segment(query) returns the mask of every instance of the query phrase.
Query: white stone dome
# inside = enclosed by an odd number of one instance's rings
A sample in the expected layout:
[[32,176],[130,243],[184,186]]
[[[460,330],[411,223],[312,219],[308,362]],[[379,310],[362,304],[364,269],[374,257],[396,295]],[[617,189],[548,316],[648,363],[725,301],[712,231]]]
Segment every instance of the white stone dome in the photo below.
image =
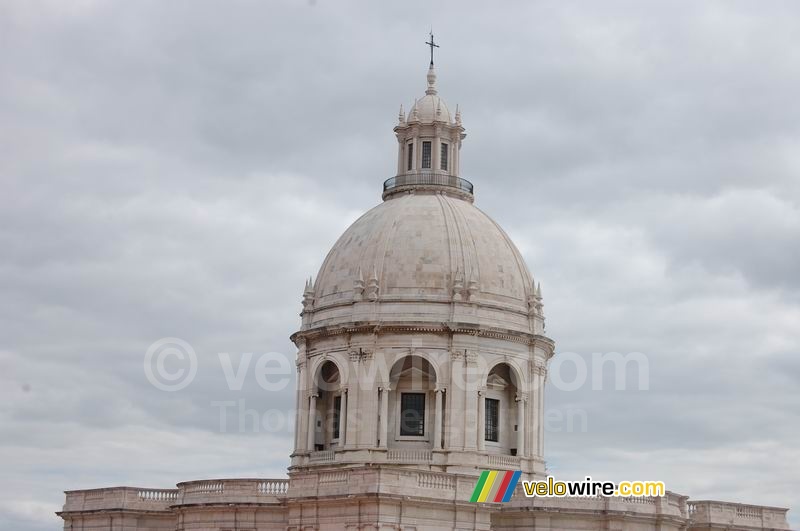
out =
[[444,122],[451,123],[451,118],[450,113],[443,99],[439,97],[435,86],[436,76],[432,63],[427,74],[428,87],[424,96],[416,101],[408,114],[407,121],[412,122],[418,121],[422,123]]
[[[368,211],[348,228],[329,252],[320,270],[313,288],[313,310],[308,326],[313,327],[350,323],[362,320],[389,322],[432,322],[438,324],[454,321],[452,306],[455,300],[469,310],[457,319],[532,334],[529,302],[535,293],[532,278],[518,250],[503,230],[488,216],[469,201],[443,193],[418,193],[397,195]],[[365,315],[358,315],[353,301],[371,300],[376,303]],[[370,292],[370,283],[378,288]]]
[[411,110],[408,116],[408,121],[413,121],[415,118],[423,123],[431,123],[435,121],[443,122],[451,122],[451,115],[443,99],[436,94],[427,94],[416,101]]

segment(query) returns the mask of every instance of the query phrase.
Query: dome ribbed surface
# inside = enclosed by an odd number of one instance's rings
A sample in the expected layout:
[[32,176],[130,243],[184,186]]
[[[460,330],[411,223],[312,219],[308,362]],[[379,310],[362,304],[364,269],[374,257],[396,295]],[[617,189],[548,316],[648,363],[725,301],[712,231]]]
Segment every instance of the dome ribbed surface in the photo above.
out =
[[[510,311],[519,315],[528,313],[528,297],[532,292],[532,279],[521,255],[504,231],[489,217],[470,202],[442,194],[407,194],[388,200],[367,212],[350,226],[331,249],[320,270],[314,286],[314,313],[353,299],[354,285],[360,271],[365,284],[375,275],[379,286],[379,302],[387,309],[378,318],[413,318],[417,320],[428,312],[425,303],[430,303],[430,319],[439,322],[447,317],[435,305],[453,302],[454,283],[462,282],[465,288],[472,286],[471,303],[493,307],[495,312]],[[328,324],[340,320],[328,313],[312,316],[312,323],[324,321]],[[394,302],[411,302],[420,303],[408,308]],[[348,316],[342,313],[341,320],[346,321]],[[522,325],[526,320],[515,320]]]
[[412,121],[415,115],[414,112],[416,108],[416,116],[419,121],[423,123],[431,123],[435,121],[451,123],[451,116],[449,110],[443,99],[435,94],[427,94],[416,101],[408,116],[408,120]]

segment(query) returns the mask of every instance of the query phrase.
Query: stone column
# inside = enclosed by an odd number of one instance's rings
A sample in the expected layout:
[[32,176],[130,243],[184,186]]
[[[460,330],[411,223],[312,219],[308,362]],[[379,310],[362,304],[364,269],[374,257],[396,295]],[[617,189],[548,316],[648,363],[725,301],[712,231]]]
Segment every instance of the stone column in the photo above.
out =
[[539,429],[538,438],[538,451],[539,455],[544,455],[544,389],[546,381],[547,369],[543,368],[539,377],[538,402]]
[[525,454],[525,449],[524,445],[525,441],[525,412],[525,397],[523,393],[518,393],[516,398],[517,406],[517,455],[522,458]]
[[442,415],[443,411],[442,402],[444,389],[438,387],[435,391],[435,417],[433,445],[433,450],[439,450],[442,446]]
[[458,138],[458,134],[457,132],[452,145],[452,154],[453,162],[451,175],[459,176],[460,166],[460,152],[461,142]]
[[478,407],[477,416],[478,420],[477,424],[477,447],[478,451],[485,451],[485,390],[478,390]]
[[345,447],[347,434],[348,433],[347,426],[348,388],[344,387],[341,392],[341,398],[339,418],[339,447]]
[[388,448],[388,404],[390,388],[386,386],[381,388],[381,392],[380,427],[379,436],[380,440],[380,448]]
[[441,139],[438,127],[436,127],[436,130],[434,142],[432,144],[432,154],[431,171],[439,171],[440,167],[440,161]]
[[405,138],[401,139],[398,139],[398,166],[397,175],[401,175],[401,174],[405,173],[403,166],[404,160],[403,160],[406,156],[406,142]]
[[305,362],[297,362],[297,368],[296,403],[295,425],[294,450],[296,452],[302,451],[303,447],[301,436],[303,423],[305,421],[302,404],[302,398],[305,392],[304,372]]
[[309,398],[308,430],[307,437],[307,448],[309,452],[314,451],[315,447],[316,419],[316,403],[318,396],[317,394],[311,394]]
[[449,367],[449,383],[450,391],[447,396],[449,412],[445,420],[445,432],[447,436],[444,442],[446,448],[450,450],[463,449],[465,444],[465,439],[471,432],[466,424],[468,418],[466,414],[466,393],[463,375],[463,356],[457,352],[451,352]]
[[[361,428],[362,418],[370,419],[370,416],[361,417],[366,414],[364,403],[367,407],[374,401],[371,396],[367,396],[366,393],[373,393],[372,389],[368,390],[362,389],[362,379],[361,375],[363,371],[362,362],[359,356],[351,354],[350,359],[350,375],[348,379],[348,395],[347,400],[348,404],[347,425],[347,439],[346,444],[350,447],[375,447],[376,430],[369,433],[371,430]],[[374,423],[371,429],[375,430]]]
[[[483,410],[482,405],[479,409],[479,397],[476,391],[480,388],[480,384],[478,380],[476,361],[477,355],[474,350],[466,350],[464,358],[462,378],[465,388],[463,393],[464,399],[463,411],[461,416],[464,418],[463,427],[465,433],[464,448],[467,451],[476,451],[477,443],[483,439],[483,431],[484,427],[478,417]],[[471,343],[475,341],[474,338],[470,338]]]
[[542,400],[540,392],[544,384],[542,375],[545,368],[537,362],[533,366],[531,373],[532,388],[530,394],[531,405],[528,409],[527,413],[527,417],[530,423],[527,436],[528,456],[534,456],[541,457],[542,453],[539,434],[543,426],[543,415]]

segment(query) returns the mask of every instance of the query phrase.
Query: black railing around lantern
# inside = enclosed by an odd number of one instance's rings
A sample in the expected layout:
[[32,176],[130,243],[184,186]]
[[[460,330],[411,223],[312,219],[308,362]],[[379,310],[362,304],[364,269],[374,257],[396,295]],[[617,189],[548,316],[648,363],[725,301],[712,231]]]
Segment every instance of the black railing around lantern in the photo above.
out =
[[411,186],[440,186],[453,188],[466,193],[473,194],[474,187],[472,183],[462,178],[434,172],[419,172],[395,176],[388,179],[383,183],[383,193],[390,192],[395,189]]

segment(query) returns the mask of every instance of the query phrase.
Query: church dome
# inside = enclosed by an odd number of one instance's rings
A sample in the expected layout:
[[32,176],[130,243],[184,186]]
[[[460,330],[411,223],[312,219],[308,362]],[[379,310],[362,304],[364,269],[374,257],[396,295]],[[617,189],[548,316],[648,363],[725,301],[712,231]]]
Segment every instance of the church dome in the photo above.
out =
[[432,64],[428,71],[427,78],[428,87],[426,90],[425,96],[415,101],[408,115],[407,121],[412,122],[418,121],[422,123],[445,122],[451,122],[451,116],[448,108],[443,99],[439,97],[435,86],[436,80],[436,74]]
[[308,324],[313,327],[347,323],[356,320],[352,302],[360,300],[377,302],[366,318],[384,322],[405,321],[442,323],[452,321],[451,305],[455,302],[475,310],[471,315],[476,324],[509,328],[528,333],[532,333],[529,302],[536,294],[531,276],[517,248],[497,223],[466,199],[444,193],[409,193],[394,196],[369,211],[351,225],[338,240],[326,257],[313,287],[313,314]]
[[432,62],[427,73],[427,89],[424,96],[416,101],[407,118],[401,111],[394,131],[398,141],[397,174],[383,182],[383,202],[367,212],[348,228],[329,252],[320,269],[315,282],[309,279],[303,297],[303,330],[370,325],[378,326],[451,327],[497,332],[540,335],[545,330],[541,294],[516,247],[499,225],[473,204],[474,198],[472,183],[460,177],[460,148],[466,135],[458,109],[454,121],[436,89],[436,75]]
[[431,123],[437,121],[451,122],[451,117],[450,112],[442,98],[435,94],[427,94],[415,102],[409,114],[408,121],[416,119],[423,123]]

